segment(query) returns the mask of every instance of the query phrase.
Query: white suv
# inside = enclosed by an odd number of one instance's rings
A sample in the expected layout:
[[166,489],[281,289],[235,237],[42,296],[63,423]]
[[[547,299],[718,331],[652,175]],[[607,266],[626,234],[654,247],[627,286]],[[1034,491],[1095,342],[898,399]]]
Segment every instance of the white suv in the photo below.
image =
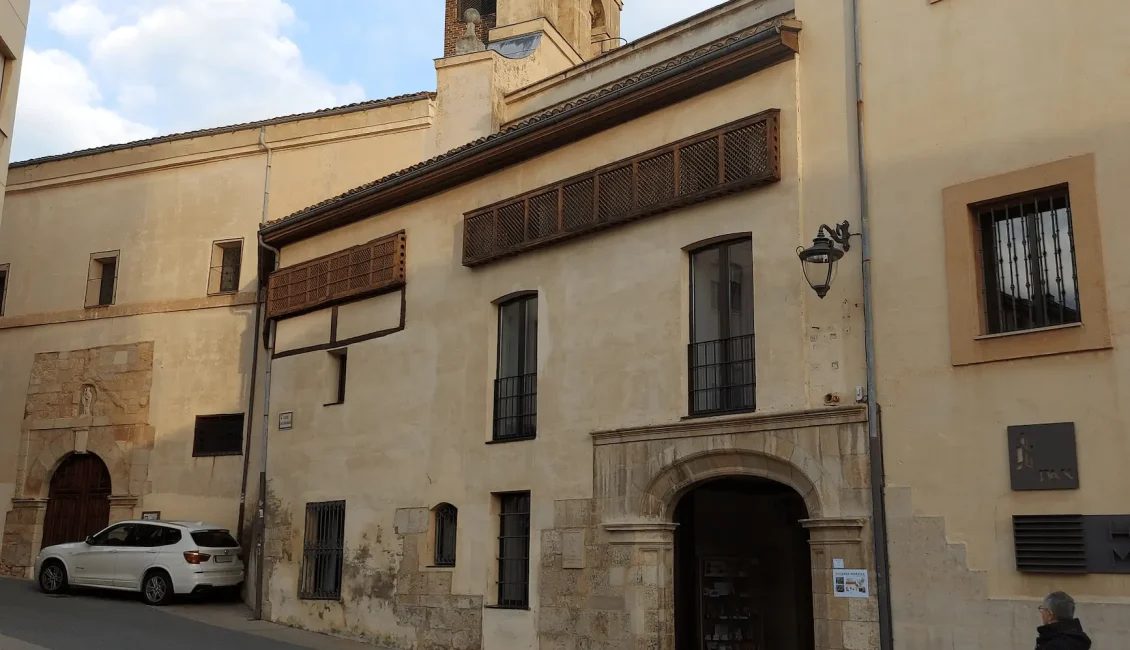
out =
[[174,594],[185,594],[218,587],[235,587],[244,581],[244,569],[240,547],[227,530],[198,522],[146,521],[126,521],[114,524],[81,542],[56,545],[42,549],[35,562],[35,573],[42,591],[52,594],[61,592],[71,585],[142,592],[146,602],[152,605],[167,604]]

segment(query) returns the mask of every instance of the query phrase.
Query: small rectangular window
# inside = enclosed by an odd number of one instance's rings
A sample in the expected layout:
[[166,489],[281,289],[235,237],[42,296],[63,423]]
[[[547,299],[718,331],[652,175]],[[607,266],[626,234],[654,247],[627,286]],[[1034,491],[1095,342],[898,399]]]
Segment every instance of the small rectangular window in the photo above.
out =
[[306,507],[305,533],[299,595],[300,599],[321,600],[339,600],[341,592],[344,534],[345,500],[332,502],[308,503]]
[[980,252],[985,334],[1000,334],[1047,327],[1080,323],[1079,284],[1076,268],[1070,197],[1066,185],[973,206],[980,235]]
[[116,283],[118,272],[119,251],[113,251],[92,254],[90,259],[85,306],[90,307],[106,306],[115,304],[116,296]]
[[213,243],[210,269],[208,291],[209,295],[238,292],[240,284],[240,276],[242,257],[242,240],[227,240]]
[[755,351],[752,273],[752,244],[748,238],[711,245],[691,253],[691,341],[688,352],[690,371],[690,411],[692,415],[700,415],[751,410],[755,408]]
[[434,523],[435,533],[434,542],[435,548],[434,557],[435,567],[453,567],[456,563],[457,524],[458,512],[456,506],[445,503],[434,508]]
[[527,295],[502,303],[499,308],[498,359],[497,378],[495,384],[494,424],[493,437],[496,441],[533,438],[536,434],[538,302],[536,295]]
[[6,294],[7,290],[9,269],[9,264],[0,264],[0,316],[3,316],[5,312]]
[[346,395],[346,388],[348,369],[348,358],[347,349],[339,349],[330,352],[333,370],[332,377],[333,375],[332,391],[330,395],[330,401],[324,405],[328,406],[344,404]]
[[498,596],[497,607],[504,608],[524,609],[529,606],[530,495],[530,492],[499,494],[500,519],[499,528],[498,581]]
[[202,457],[236,455],[242,455],[244,419],[244,414],[197,416],[195,426],[193,452],[193,457]]

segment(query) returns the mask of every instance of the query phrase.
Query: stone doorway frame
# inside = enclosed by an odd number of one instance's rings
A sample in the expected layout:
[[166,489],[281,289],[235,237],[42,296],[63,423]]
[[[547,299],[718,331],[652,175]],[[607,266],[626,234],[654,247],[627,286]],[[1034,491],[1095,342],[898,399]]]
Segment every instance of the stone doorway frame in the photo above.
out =
[[643,578],[626,587],[625,600],[636,644],[663,650],[674,650],[674,508],[680,498],[695,486],[724,477],[760,477],[791,487],[803,498],[810,517],[800,522],[810,533],[815,646],[817,650],[870,650],[878,647],[877,598],[851,599],[833,595],[833,565],[839,559],[847,569],[868,569],[874,585],[875,570],[868,526],[870,503],[859,497],[869,493],[865,407],[852,407],[782,414],[754,415],[687,421],[672,425],[594,433],[595,498],[601,530],[608,545],[625,549],[630,571],[637,569]]

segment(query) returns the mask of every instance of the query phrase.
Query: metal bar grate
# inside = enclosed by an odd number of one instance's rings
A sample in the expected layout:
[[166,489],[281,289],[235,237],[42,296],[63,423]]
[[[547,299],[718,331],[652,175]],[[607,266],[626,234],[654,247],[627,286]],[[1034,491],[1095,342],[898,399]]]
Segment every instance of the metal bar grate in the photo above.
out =
[[752,410],[755,406],[755,398],[754,335],[750,334],[712,341],[689,344],[689,364],[691,373],[690,400],[692,415],[722,412]]
[[1067,186],[1061,186],[973,206],[980,234],[981,250],[982,301],[984,306],[985,334],[999,334],[1082,322],[1081,316],[1070,201]]
[[1017,570],[1022,572],[1041,573],[1087,573],[1086,545],[1084,535],[1084,517],[1080,515],[1015,515],[1013,519],[1014,541]]
[[306,507],[306,522],[301,579],[299,589],[299,598],[311,600],[339,600],[341,593],[343,556],[344,552],[344,531],[345,501],[308,503]]
[[531,437],[536,436],[537,397],[537,373],[531,373],[522,376],[502,378],[495,381],[494,440],[500,440]]
[[[471,267],[648,216],[659,214],[780,180],[779,152],[777,147],[778,111],[771,110],[503,201],[465,214],[463,263]],[[528,200],[531,226],[523,231],[520,217]]]
[[243,445],[244,415],[239,414],[221,415],[197,416],[195,422],[193,448],[193,457],[199,457],[238,455],[243,455]]
[[500,495],[500,508],[498,607],[519,609],[529,607],[529,558],[530,536],[530,493],[516,493]]

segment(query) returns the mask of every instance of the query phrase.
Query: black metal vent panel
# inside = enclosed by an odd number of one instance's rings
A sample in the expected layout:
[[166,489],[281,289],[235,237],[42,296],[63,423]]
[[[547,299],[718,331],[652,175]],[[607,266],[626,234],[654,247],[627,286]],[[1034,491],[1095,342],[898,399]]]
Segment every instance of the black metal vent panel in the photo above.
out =
[[1021,572],[1036,573],[1080,574],[1088,573],[1088,567],[1083,515],[1014,515],[1013,520],[1014,542],[1017,570]]

